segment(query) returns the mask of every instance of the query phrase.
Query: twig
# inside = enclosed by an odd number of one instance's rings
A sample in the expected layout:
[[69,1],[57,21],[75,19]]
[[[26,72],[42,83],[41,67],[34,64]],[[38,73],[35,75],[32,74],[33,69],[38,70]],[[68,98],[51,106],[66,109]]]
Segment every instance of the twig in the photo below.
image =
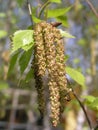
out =
[[90,130],[92,130],[91,122],[90,121],[86,111],[83,104],[82,103],[76,94],[73,88],[72,87],[72,86],[69,80],[67,79],[68,82],[72,90],[72,92],[74,96],[78,102],[82,109],[87,120]]
[[30,6],[29,0],[27,0],[27,4],[29,12],[30,18],[32,25],[33,26],[32,12],[31,5]]
[[72,90],[73,94],[75,98],[76,98],[82,109],[84,113],[87,120],[89,126],[91,130],[92,130],[92,128],[91,123],[89,119],[86,111],[82,103],[79,98],[78,98],[76,94],[73,90],[72,88]]
[[44,9],[47,8],[45,7],[51,3],[49,0],[43,5],[42,6],[39,13],[38,18],[40,18]]
[[88,4],[92,10],[93,12],[96,16],[97,18],[98,16],[98,14],[96,10],[92,4],[89,0],[86,0]]

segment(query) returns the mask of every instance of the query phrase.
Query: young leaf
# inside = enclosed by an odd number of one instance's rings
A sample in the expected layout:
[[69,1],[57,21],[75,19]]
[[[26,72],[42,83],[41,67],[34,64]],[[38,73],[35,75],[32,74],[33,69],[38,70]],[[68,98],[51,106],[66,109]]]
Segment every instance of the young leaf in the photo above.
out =
[[87,105],[94,110],[98,110],[98,97],[96,98],[95,99],[90,105]]
[[83,74],[72,68],[68,67],[66,67],[66,73],[74,80],[79,84],[84,87],[85,87],[85,79],[83,75]]
[[42,21],[38,18],[34,16],[32,16],[33,21],[36,23],[38,23]]
[[83,96],[85,97],[82,97],[86,99],[85,104],[90,108],[94,110],[98,110],[98,97],[95,97],[90,95],[88,96]]
[[28,51],[31,47],[32,49],[32,43],[28,44],[30,45],[26,45],[22,47],[23,50]]
[[62,30],[63,29],[59,29],[62,36],[62,37],[71,38],[75,38],[75,37],[67,32]]
[[61,0],[50,0],[50,2],[59,3],[61,3]]
[[68,24],[67,17],[65,16],[60,16],[56,18],[57,20],[57,21],[61,22],[63,26],[68,27],[69,25]]
[[[12,38],[12,52],[14,52],[21,48],[25,50],[28,51],[27,50],[28,50],[26,47],[26,49],[25,48],[25,46],[30,46],[29,45],[31,46],[29,47],[28,47],[30,50],[30,47],[32,47],[33,46],[34,42],[33,35],[33,30],[20,30],[15,32],[13,37]],[[31,45],[32,43],[32,46]]]
[[34,76],[34,70],[31,68],[27,74],[25,79],[26,83],[30,81]]
[[57,17],[65,14],[72,8],[70,7],[66,8],[56,9],[48,10],[47,13],[47,17],[49,18],[53,17]]
[[90,95],[86,96],[83,96],[84,99],[85,97],[86,103],[87,104],[88,104],[92,103],[95,99],[95,97]]
[[32,53],[32,47],[30,50],[26,51],[24,51],[19,60],[19,64],[21,73],[22,75],[23,73],[27,67],[28,64],[30,60]]
[[14,68],[18,58],[19,52],[18,51],[12,55],[11,58],[8,70],[8,74],[7,75],[9,76],[13,70]]
[[4,38],[7,34],[7,32],[3,30],[0,30],[0,38]]

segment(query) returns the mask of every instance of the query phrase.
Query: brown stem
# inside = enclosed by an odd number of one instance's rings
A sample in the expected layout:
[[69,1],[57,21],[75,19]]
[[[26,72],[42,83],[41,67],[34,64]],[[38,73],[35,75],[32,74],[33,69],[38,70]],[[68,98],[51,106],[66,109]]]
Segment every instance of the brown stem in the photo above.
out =
[[33,23],[32,14],[32,10],[31,6],[29,2],[29,0],[27,0],[27,4],[29,12],[29,14],[32,25],[33,27]]
[[76,94],[73,90],[72,88],[72,90],[73,94],[76,99],[81,107],[84,113],[87,120],[89,126],[91,130],[92,130],[92,128],[91,123],[89,119],[86,111],[82,103]]
[[92,127],[91,123],[88,116],[84,106],[83,104],[78,97],[75,92],[74,89],[73,89],[71,84],[69,80],[67,79],[68,82],[72,90],[72,92],[74,96],[78,102],[83,111],[89,126],[90,130],[93,130]]
[[39,13],[38,18],[40,18],[42,14],[42,13],[44,10],[51,2],[49,0],[43,5],[42,6]]
[[92,10],[94,14],[98,17],[98,14],[91,2],[88,0],[86,0],[88,4]]

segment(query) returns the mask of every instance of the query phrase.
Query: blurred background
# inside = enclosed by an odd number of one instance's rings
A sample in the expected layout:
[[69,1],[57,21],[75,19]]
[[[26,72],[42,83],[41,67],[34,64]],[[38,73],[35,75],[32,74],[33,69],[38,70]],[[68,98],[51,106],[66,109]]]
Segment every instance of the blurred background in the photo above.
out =
[[[85,118],[85,116],[81,108],[75,98],[72,95],[72,99],[70,102],[66,103],[65,110],[62,116],[61,124],[57,128],[53,128],[49,120],[49,116],[48,112],[45,119],[41,118],[38,109],[37,100],[37,96],[36,91],[34,85],[34,78],[28,82],[24,82],[20,83],[21,76],[19,72],[19,66],[17,63],[11,74],[7,76],[8,69],[10,60],[10,53],[11,47],[10,36],[17,30],[25,29],[32,24],[29,16],[27,4],[26,0],[0,0],[0,130],[58,130],[89,130],[89,127]],[[86,110],[92,125],[95,128],[98,123],[98,99],[94,107],[90,106],[85,103],[84,97],[87,95],[91,95],[98,98],[98,0],[89,0],[90,4],[85,0],[62,0],[62,4],[53,4],[50,8],[56,7],[54,8],[61,7],[66,7],[73,6],[71,10],[67,14],[64,18],[65,22],[65,26],[61,26],[62,29],[67,31],[76,37],[75,39],[64,39],[65,45],[65,54],[69,57],[67,61],[66,65],[76,69],[84,74],[86,81],[86,87],[84,88],[77,84],[72,80],[71,81],[74,89],[79,98],[82,100],[86,108]],[[46,0],[29,0],[29,1],[33,7],[37,7],[46,2]],[[16,63],[13,61],[12,66]],[[88,99],[92,100],[93,96]],[[54,21],[51,18],[50,22]],[[16,58],[18,57],[13,57]]]

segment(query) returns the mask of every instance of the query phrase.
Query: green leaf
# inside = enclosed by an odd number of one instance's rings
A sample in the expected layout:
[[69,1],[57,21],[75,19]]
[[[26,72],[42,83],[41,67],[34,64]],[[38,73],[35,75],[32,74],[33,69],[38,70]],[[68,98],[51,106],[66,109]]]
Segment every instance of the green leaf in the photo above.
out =
[[33,30],[20,30],[15,32],[13,37],[12,38],[12,45],[13,43],[12,48],[12,52],[16,51],[21,48],[27,51],[29,49],[34,45],[33,32]]
[[0,30],[0,38],[3,38],[7,36],[7,32],[3,30]]
[[85,79],[83,75],[83,74],[72,68],[68,67],[66,67],[66,73],[74,80],[79,84],[84,87],[85,87]]
[[18,5],[21,7],[24,2],[24,0],[17,0]]
[[32,7],[32,16],[36,16],[36,14],[38,7]]
[[38,23],[42,21],[38,18],[34,16],[32,16],[33,21],[36,23]]
[[67,32],[62,30],[63,29],[59,29],[62,36],[62,37],[71,38],[75,38],[75,37]]
[[65,14],[72,8],[70,7],[66,8],[64,8],[56,9],[48,10],[47,13],[47,17],[49,18],[53,17],[57,17]]
[[90,95],[86,96],[83,96],[84,99],[85,97],[86,103],[87,104],[88,104],[92,103],[95,99],[95,97]]
[[6,89],[10,88],[9,87],[8,83],[4,82],[5,81],[0,81],[0,90]]
[[65,55],[64,59],[65,63],[69,58],[69,55]]
[[67,17],[65,16],[60,16],[56,18],[57,20],[57,21],[61,22],[63,26],[68,27],[69,25],[68,24]]
[[87,96],[83,96],[84,99],[85,97],[85,104],[90,108],[94,110],[98,110],[98,97],[94,97],[94,96],[89,95]]
[[50,0],[50,2],[59,3],[61,3],[61,0]]
[[31,68],[27,74],[25,79],[26,83],[30,81],[34,76],[34,70]]
[[22,47],[23,50],[28,51],[31,47],[32,49],[32,43],[28,44],[30,45],[26,45]]
[[12,72],[14,68],[18,58],[19,52],[18,51],[14,53],[11,57],[11,58],[8,70],[8,75],[7,73],[8,77]]
[[96,110],[98,110],[98,97],[96,98],[95,99],[90,105],[88,105],[91,109]]
[[24,51],[19,60],[19,64],[21,73],[22,75],[23,73],[27,67],[30,61],[32,54],[32,47],[30,50],[26,51]]

